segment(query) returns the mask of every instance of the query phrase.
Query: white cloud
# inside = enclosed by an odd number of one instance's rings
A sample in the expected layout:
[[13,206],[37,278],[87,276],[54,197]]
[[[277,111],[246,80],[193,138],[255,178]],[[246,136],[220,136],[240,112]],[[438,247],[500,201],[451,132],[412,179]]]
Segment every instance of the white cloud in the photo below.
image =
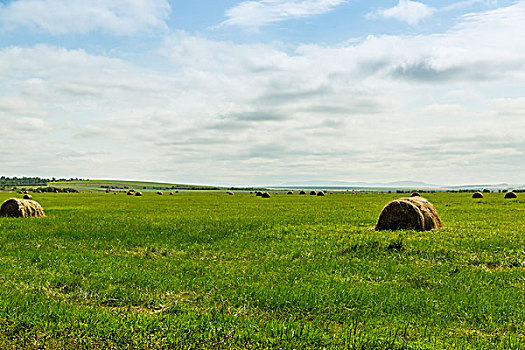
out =
[[410,25],[416,25],[423,20],[433,15],[437,10],[421,2],[408,0],[399,0],[398,4],[391,8],[381,8],[368,14],[366,18],[376,18],[395,19],[409,24]]
[[0,145],[4,171],[11,173],[24,168],[20,159],[32,159],[33,174],[51,176],[142,178],[197,183],[261,184],[298,179],[321,178],[339,180],[392,180],[412,178],[441,183],[521,181],[525,159],[522,131],[525,126],[524,106],[525,86],[525,42],[512,33],[525,32],[525,1],[509,7],[465,17],[460,25],[443,34],[412,36],[372,36],[359,43],[334,46],[303,45],[290,52],[276,45],[256,44],[239,45],[232,42],[216,41],[183,32],[172,34],[164,43],[161,53],[171,60],[171,65],[159,71],[144,69],[121,60],[93,55],[81,50],[67,50],[49,46],[26,48],[10,47],[0,51],[0,136],[13,138],[25,124],[40,131],[30,135],[40,153],[32,158],[32,147],[14,152],[7,142]]
[[233,25],[256,28],[277,22],[323,14],[332,11],[338,6],[348,1],[346,0],[260,0],[258,1],[245,1],[230,9],[226,13],[227,20],[223,22],[223,25]]
[[15,30],[19,28],[27,28],[33,31],[57,35],[70,34],[85,34],[91,31],[103,30],[118,35],[132,35],[143,31],[147,32],[164,31],[168,28],[164,22],[169,16],[171,8],[167,0],[92,0],[88,1],[82,0],[16,0],[3,6],[0,5],[0,30]]

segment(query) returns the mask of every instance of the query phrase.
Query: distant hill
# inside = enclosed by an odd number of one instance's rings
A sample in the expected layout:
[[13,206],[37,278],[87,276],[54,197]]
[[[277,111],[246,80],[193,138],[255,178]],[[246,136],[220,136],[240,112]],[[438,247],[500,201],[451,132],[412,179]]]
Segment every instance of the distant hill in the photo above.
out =
[[354,188],[423,188],[442,188],[443,186],[436,185],[423,182],[413,181],[402,181],[382,183],[383,182],[354,182],[332,181],[314,180],[309,181],[295,182],[290,182],[277,186],[280,187],[331,187]]

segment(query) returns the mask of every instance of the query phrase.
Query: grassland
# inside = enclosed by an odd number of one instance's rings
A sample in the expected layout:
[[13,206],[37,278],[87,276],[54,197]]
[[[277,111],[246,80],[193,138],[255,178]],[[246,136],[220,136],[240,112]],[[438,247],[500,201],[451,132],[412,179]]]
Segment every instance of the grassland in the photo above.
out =
[[[174,348],[262,348],[437,349],[501,349],[525,347],[525,203],[521,200],[502,200],[502,194],[487,194],[483,200],[472,200],[469,194],[436,193],[425,195],[436,207],[446,227],[437,232],[389,231],[378,232],[370,230],[385,203],[400,196],[396,194],[336,194],[323,197],[276,195],[269,199],[260,199],[248,194],[229,196],[224,193],[180,193],[173,196],[158,196],[149,192],[140,198],[119,194],[83,193],[79,194],[35,194],[34,198],[43,205],[48,216],[42,219],[18,219],[0,218],[0,348],[72,348],[79,349]],[[9,194],[1,193],[0,200],[8,198]]]
[[156,182],[133,181],[111,180],[76,180],[72,181],[60,181],[47,183],[49,186],[63,188],[69,188],[84,192],[96,192],[108,189],[124,190],[133,189],[143,191],[174,190],[222,190],[222,187],[196,185],[164,183]]

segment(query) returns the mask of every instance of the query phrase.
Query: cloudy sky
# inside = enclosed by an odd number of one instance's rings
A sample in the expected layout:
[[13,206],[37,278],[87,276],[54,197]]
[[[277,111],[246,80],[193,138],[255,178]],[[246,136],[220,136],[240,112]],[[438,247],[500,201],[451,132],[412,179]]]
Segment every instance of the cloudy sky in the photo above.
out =
[[220,0],[0,0],[0,175],[135,179],[204,184],[259,185],[315,180],[328,181],[382,181],[415,180],[441,184],[525,183],[525,1],[471,0],[460,1],[440,0]]

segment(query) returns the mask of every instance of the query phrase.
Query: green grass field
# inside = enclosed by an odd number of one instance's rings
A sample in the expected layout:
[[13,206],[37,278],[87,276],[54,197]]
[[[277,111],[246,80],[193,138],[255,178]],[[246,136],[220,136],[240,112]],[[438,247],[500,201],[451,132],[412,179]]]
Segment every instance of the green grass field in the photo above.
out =
[[168,190],[190,189],[195,190],[214,189],[218,190],[223,188],[212,186],[193,185],[185,184],[176,184],[155,182],[133,181],[109,180],[81,180],[79,181],[73,181],[51,182],[47,185],[54,187],[75,189],[84,192],[96,192],[103,191],[109,188],[113,188],[117,190],[121,190],[134,189],[138,191],[142,191],[149,192],[147,191]]
[[[33,198],[43,205],[48,217],[41,219],[20,219],[0,218],[0,348],[122,349],[151,348],[188,349],[194,348],[373,349],[490,349],[525,348],[525,201],[503,199],[503,194],[487,194],[484,200],[472,200],[469,194],[434,193],[424,196],[434,204],[445,225],[443,230],[432,232],[397,231],[371,231],[383,206],[398,194],[336,194],[323,197],[276,195],[267,200],[247,194],[229,196],[224,193],[180,193],[174,196],[158,196],[150,192],[139,198],[122,194],[79,194],[35,194]],[[0,193],[1,202],[14,194]]]

